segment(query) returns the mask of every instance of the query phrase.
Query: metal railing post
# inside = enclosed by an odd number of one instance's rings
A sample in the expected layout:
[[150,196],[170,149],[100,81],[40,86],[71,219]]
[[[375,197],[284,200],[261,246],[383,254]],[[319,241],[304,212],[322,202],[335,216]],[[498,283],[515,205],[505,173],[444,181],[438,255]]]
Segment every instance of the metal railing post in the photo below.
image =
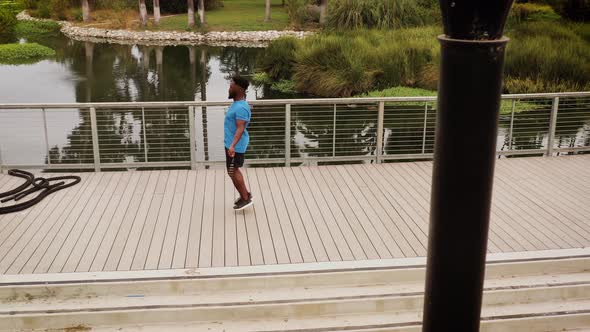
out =
[[190,106],[188,107],[189,125],[189,140],[190,152],[191,166],[191,170],[195,170],[196,168],[196,145],[195,116],[195,112],[194,107]]
[[47,161],[47,165],[51,167],[50,152],[48,137],[48,132],[46,114],[46,109],[44,108],[42,108],[43,125],[44,129],[44,136],[46,151]]
[[336,128],[337,110],[337,106],[338,105],[334,104],[333,121],[333,133],[332,156],[335,157],[336,155]]
[[427,128],[428,110],[428,104],[426,103],[425,105],[424,120],[423,136],[422,143],[422,154],[426,153],[425,152],[426,136],[427,132]]
[[91,107],[90,110],[91,129],[92,137],[93,150],[94,162],[95,172],[101,172],[101,166],[99,144],[98,129],[97,124],[96,109],[93,107]]
[[285,109],[285,165],[286,167],[290,167],[291,163],[291,104],[286,104]]
[[377,131],[376,154],[376,163],[378,164],[382,162],[381,158],[383,154],[383,147],[384,125],[384,111],[385,103],[383,102],[379,102],[378,107],[378,112]]
[[512,149],[513,141],[513,130],[514,120],[515,108],[516,100],[514,99],[513,98],[512,103],[511,118],[510,122],[509,137],[509,151],[513,150]]
[[553,154],[555,135],[556,130],[557,118],[559,102],[559,97],[555,97],[553,100],[552,108],[551,112],[549,132],[547,151],[546,156],[552,156]]
[[147,163],[148,161],[148,154],[147,139],[145,113],[145,108],[142,107],[142,125],[143,135],[144,155],[144,162]]

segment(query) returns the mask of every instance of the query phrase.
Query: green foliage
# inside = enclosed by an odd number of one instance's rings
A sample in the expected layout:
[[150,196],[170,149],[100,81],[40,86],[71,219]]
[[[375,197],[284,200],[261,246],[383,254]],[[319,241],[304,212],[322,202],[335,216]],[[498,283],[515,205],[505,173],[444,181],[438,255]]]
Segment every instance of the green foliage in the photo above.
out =
[[0,9],[0,43],[8,42],[12,40],[14,36],[14,32],[17,22],[15,14],[11,11],[7,9]]
[[272,80],[268,74],[264,72],[257,72],[252,75],[252,81],[255,85],[259,86],[272,83]]
[[590,21],[590,0],[546,0],[555,10],[561,16],[570,20],[577,21],[583,21],[587,22]]
[[434,96],[438,95],[436,91],[429,90],[418,88],[414,88],[399,86],[394,87],[382,90],[372,91],[360,96],[365,97],[415,97]]
[[16,14],[25,9],[23,5],[20,1],[12,0],[0,0],[0,10],[7,10]]
[[37,11],[37,16],[41,18],[45,18],[46,19],[51,17],[51,12],[50,5],[49,1],[42,1],[38,4]]
[[527,93],[552,92],[562,92],[585,91],[590,91],[590,83],[578,83],[565,80],[553,81],[549,81],[537,78],[524,78],[506,77],[504,84],[504,92],[512,94]]
[[506,75],[514,80],[506,87],[509,92],[538,90],[534,92],[541,92],[551,90],[568,90],[587,86],[590,82],[590,45],[577,34],[564,25],[560,25],[549,22],[531,22],[520,26],[509,34],[514,37],[508,47],[505,68]]
[[69,6],[69,0],[51,0],[50,3],[51,17],[55,19],[62,20],[66,20],[67,18],[66,12]]
[[590,43],[590,23],[570,23],[568,26],[569,30],[570,29],[583,39],[588,43]]
[[38,8],[38,4],[39,0],[19,0],[20,6],[21,6],[25,9],[33,9],[33,10]]
[[410,86],[417,85],[423,67],[434,60],[438,55],[438,45],[435,37],[438,33],[438,27],[425,27],[396,31],[364,31],[317,35],[304,39],[296,51],[296,60],[294,79],[299,91],[326,97],[346,97],[367,92],[367,91],[401,85]]
[[70,10],[70,17],[74,20],[80,22],[84,21],[83,20],[83,12],[81,8],[75,7]]
[[560,19],[560,16],[555,12],[551,6],[545,4],[527,3],[517,3],[512,6],[508,19],[508,25],[511,26],[519,24],[524,22],[531,21],[555,21]]
[[0,45],[0,62],[8,64],[16,64],[33,63],[47,57],[55,56],[55,51],[47,47],[34,43],[28,43],[24,44],[8,44]]
[[282,93],[289,94],[293,94],[297,92],[296,89],[296,85],[294,81],[290,80],[281,80],[279,81],[271,84],[271,89]]
[[367,28],[390,29],[397,29],[407,27],[413,27],[423,25],[426,20],[427,11],[414,0],[332,0],[330,4],[330,13],[328,18],[327,27],[334,29],[362,29]]
[[285,8],[290,21],[293,25],[298,27],[303,26],[306,22],[310,20],[309,16],[308,5],[311,3],[307,0],[285,0]]
[[266,73],[267,73],[271,80],[290,79],[293,73],[295,61],[295,53],[298,44],[298,40],[292,37],[283,37],[272,42],[265,50],[263,56],[259,58],[258,67]]
[[25,37],[29,35],[39,35],[55,33],[59,32],[60,26],[57,22],[47,21],[19,21],[15,28],[15,32],[18,37]]

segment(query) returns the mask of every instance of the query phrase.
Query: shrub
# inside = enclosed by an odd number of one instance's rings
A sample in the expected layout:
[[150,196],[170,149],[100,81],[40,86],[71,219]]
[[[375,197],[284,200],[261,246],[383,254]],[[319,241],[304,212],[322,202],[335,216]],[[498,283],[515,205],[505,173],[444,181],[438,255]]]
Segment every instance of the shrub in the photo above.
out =
[[435,37],[439,28],[417,28],[400,31],[365,31],[320,35],[307,38],[302,42],[296,52],[296,61],[294,79],[299,91],[326,97],[346,97],[367,92],[376,89],[381,89],[400,85],[417,86],[420,74],[424,67],[436,58],[438,46]]
[[282,93],[289,94],[293,94],[297,92],[296,89],[296,85],[294,81],[288,80],[281,80],[279,81],[271,84],[271,89]]
[[19,0],[20,5],[25,9],[37,9],[38,7],[38,0]]
[[285,38],[280,38],[272,42],[259,60],[258,67],[266,73],[273,80],[290,79],[293,73],[293,69],[295,61],[295,51],[298,44],[298,40],[292,37],[283,37]]
[[327,23],[328,27],[334,29],[361,29],[366,28],[395,29],[423,25],[425,21],[425,12],[421,6],[414,0],[333,0],[330,4],[330,13]]
[[66,20],[67,18],[67,11],[69,3],[69,1],[67,0],[51,0],[50,4],[51,16],[52,18],[60,20]]
[[47,21],[19,21],[15,28],[15,32],[18,37],[23,37],[34,34],[36,35],[40,35],[59,32],[61,26],[57,22]]
[[51,17],[51,13],[50,4],[48,1],[41,1],[38,5],[37,9],[38,8],[36,13],[38,17],[47,19]]
[[555,10],[558,14],[565,18],[576,21],[590,21],[590,0],[546,0]]
[[69,13],[69,18],[76,21],[81,22],[83,21],[83,13],[81,9],[82,8],[74,7],[76,8],[72,8]]
[[508,25],[513,25],[522,23],[528,21],[552,21],[559,20],[560,16],[548,5],[543,4],[527,3],[517,3],[512,6],[509,16],[508,21]]
[[11,11],[6,9],[0,9],[0,37],[8,38],[6,37],[11,36],[14,34],[14,30],[17,22],[15,14]]
[[556,81],[549,81],[536,78],[524,78],[506,77],[504,84],[504,92],[512,94],[525,93],[555,92],[590,91],[590,83],[583,84],[579,83],[564,81],[566,80]]
[[34,43],[28,43],[24,44],[8,44],[0,45],[0,62],[4,63],[13,64],[28,63],[35,62],[43,58],[50,57],[55,55],[55,51],[47,47]]
[[308,0],[285,0],[285,8],[288,15],[290,21],[294,26],[299,27],[305,24],[306,20],[308,20],[308,11],[307,6],[310,4]]
[[506,75],[515,79],[525,80],[529,79],[545,88],[550,87],[568,86],[570,87],[587,85],[590,81],[590,45],[573,31],[562,25],[558,25],[547,22],[533,22],[520,26],[510,34],[515,37],[508,46],[505,69]]
[[587,43],[590,42],[590,23],[572,23],[568,25],[569,30],[570,29],[587,42]]

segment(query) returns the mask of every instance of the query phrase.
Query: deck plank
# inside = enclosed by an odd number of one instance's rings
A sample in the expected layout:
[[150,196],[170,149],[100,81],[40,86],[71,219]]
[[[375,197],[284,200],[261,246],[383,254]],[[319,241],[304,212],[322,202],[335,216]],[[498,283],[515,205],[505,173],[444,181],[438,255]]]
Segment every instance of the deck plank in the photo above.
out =
[[201,234],[199,252],[198,267],[212,267],[213,234],[213,230],[214,210],[213,208],[215,199],[215,171],[208,171],[206,174],[206,182],[204,192],[203,212]]
[[171,214],[177,186],[180,171],[176,170],[171,171],[167,182],[155,227],[152,236],[146,260],[143,269],[157,269],[161,254],[163,244]]
[[[224,188],[224,226],[225,262],[224,266],[238,266],[239,256],[237,226],[238,215],[243,218],[243,214],[250,212],[245,210],[237,213],[233,208],[233,203],[239,195],[234,188],[233,183],[229,177],[230,176],[224,174],[223,180]],[[247,243],[244,249],[247,257],[247,261],[249,261],[249,255]],[[245,234],[241,234],[240,238],[245,239]]]
[[110,246],[101,246],[104,242],[105,237],[108,237],[108,233],[112,226],[118,227],[126,210],[141,176],[138,172],[134,172],[128,176],[124,176],[125,180],[121,180],[111,200],[92,235],[84,253],[77,267],[76,271],[81,272],[88,272],[96,259],[106,259]]
[[196,179],[194,189],[194,198],[193,196],[191,218],[189,226],[187,241],[186,257],[184,263],[184,267],[195,268],[199,266],[199,253],[201,241],[201,230],[203,219],[204,204],[206,177],[207,172],[204,170],[199,170],[196,175]]
[[[261,240],[261,231],[257,219],[258,221],[257,214],[266,212],[259,210],[256,203],[261,198],[258,196],[253,198],[254,202],[253,207],[251,212],[243,213],[241,217],[238,218],[238,237],[243,233],[246,237],[249,261],[253,265],[263,265],[265,262],[265,254],[263,251],[263,246]],[[250,177],[255,176],[253,170],[244,169],[244,174],[245,182],[251,193],[255,195],[260,195],[258,188],[255,189],[252,178]],[[269,261],[274,261],[276,264],[276,257],[274,253],[274,248],[270,236],[270,232],[267,227],[267,223],[261,221],[262,227],[265,227],[264,231],[265,236],[270,240],[267,250]],[[239,249],[240,253],[246,245],[246,244],[239,242]],[[240,258],[240,266],[246,257],[245,254],[241,260]]]
[[[33,220],[29,219],[25,219],[21,222],[24,224],[30,223],[26,231],[22,233],[13,247],[6,254],[0,262],[0,273],[5,274],[17,274],[35,251],[40,243],[62,216],[69,209],[72,202],[75,203],[75,199],[78,192],[83,186],[79,185],[70,189],[61,190],[53,194],[55,197],[52,201],[54,206],[50,203],[42,213]],[[10,237],[7,242],[11,241]]]
[[296,204],[292,189],[289,185],[284,173],[282,172],[283,168],[273,168],[273,173],[268,173],[274,175],[273,181],[276,181],[288,213],[290,221],[293,225],[298,242],[302,252],[303,256],[305,262],[317,262],[326,261],[328,258],[325,248],[314,225],[306,225],[302,217],[301,212]]
[[[98,207],[101,206],[101,202],[107,202],[110,197],[108,194],[107,187],[113,185],[113,181],[112,181],[116,174],[112,173],[101,174],[101,180],[98,184],[93,195],[89,198],[88,202],[83,208],[82,212],[77,218],[72,228],[59,251],[48,270],[51,273],[63,272],[65,267],[69,260],[72,253],[76,250],[78,250],[80,256],[83,249],[76,249],[82,246],[82,244],[79,245],[79,240]],[[71,264],[70,271],[75,269],[76,262]]]
[[[274,221],[268,219],[273,215],[267,209],[267,202],[261,186],[258,179],[259,172],[255,169],[248,170],[248,177],[251,190],[254,196],[254,207],[256,228],[258,229],[264,264],[274,264],[281,263],[285,264],[290,262],[288,253],[283,235],[278,224]],[[249,222],[250,227],[255,228]]]
[[158,264],[158,269],[167,269],[171,268],[180,222],[186,188],[189,184],[188,177],[190,171],[184,170],[179,172],[179,174],[175,188],[171,209],[162,243],[162,247]]
[[[244,168],[245,181],[255,197],[253,207],[236,213],[231,206],[237,194],[224,169],[83,173],[81,184],[54,194],[28,210],[0,216],[0,274],[57,273],[84,271],[127,271],[131,270],[260,265],[425,256],[429,217],[432,162],[311,166],[288,168]],[[581,155],[572,157],[536,158],[504,158],[497,161],[490,223],[489,252],[506,252],[585,247],[590,246],[590,206],[587,198],[590,193],[590,156]],[[0,191],[16,187],[22,180],[2,175],[0,179]]]
[[330,170],[324,167],[318,167],[311,170],[321,181],[325,181],[325,188],[331,192],[336,201],[338,207],[336,208],[341,210],[345,220],[347,220],[357,239],[361,244],[368,259],[377,259],[382,258],[382,254],[388,250],[383,250],[384,246],[380,238],[374,236],[374,232],[369,227],[369,225],[363,225],[361,220],[359,220],[358,215],[349,204],[345,197],[348,193],[349,196],[355,196],[347,191],[342,191],[344,184],[338,185],[338,183],[330,174]]
[[104,193],[93,212],[81,233],[78,237],[75,245],[62,270],[62,272],[77,272],[81,261],[87,251],[87,249],[93,238],[94,233],[106,212],[108,211],[111,206],[119,202],[120,193],[129,180],[122,172],[116,172],[112,177],[108,185],[105,189]]
[[[65,222],[81,198],[83,193],[87,190],[94,175],[92,174],[85,175],[79,174],[81,178],[81,183],[73,187],[68,188],[64,190],[68,191],[67,195],[70,196],[68,206],[64,209],[60,215],[53,214],[53,224],[51,228],[44,232],[40,230],[35,235],[43,235],[42,239],[38,238],[29,241],[27,247],[20,252],[18,259],[14,262],[12,267],[6,272],[9,274],[26,274],[33,273],[40,260],[46,253],[51,244],[54,242],[56,236],[60,233]],[[44,223],[51,223],[51,215]]]
[[159,173],[154,195],[150,201],[149,199],[149,207],[145,222],[137,245],[134,252],[130,252],[124,255],[118,265],[117,270],[121,271],[132,270],[141,270],[144,268],[147,258],[152,239],[156,226],[164,198],[168,181],[170,177],[170,171],[163,171]]
[[141,193],[137,189],[127,212],[122,225],[116,236],[104,266],[103,270],[108,271],[116,271],[122,263],[127,270],[130,269],[134,254],[144,227],[151,202],[153,198],[158,179],[159,173],[154,171],[149,171],[142,175],[147,176],[146,185],[141,181],[140,189],[145,189]]
[[172,257],[171,268],[184,268],[186,263],[186,256],[188,247],[190,226],[193,212],[193,204],[195,193],[195,189],[198,171],[190,171],[188,174],[184,193],[182,206],[178,228],[176,232],[176,237]]
[[[63,226],[54,238],[44,254],[34,269],[34,273],[47,273],[52,265],[57,261],[62,261],[64,263],[67,258],[66,253],[74,244],[72,232],[76,233],[80,230],[83,222],[80,218],[86,210],[90,210],[91,198],[97,195],[97,190],[100,183],[105,183],[109,180],[101,173],[95,173],[88,181],[88,186],[80,196],[80,198],[70,213],[65,220]],[[55,270],[59,271],[61,267]]]
[[[304,255],[301,250],[292,224],[289,218],[281,195],[275,180],[274,179],[274,172],[269,172],[265,170],[260,170],[258,178],[260,184],[265,195],[264,201],[271,214],[268,219],[274,227],[277,234],[276,224],[280,225],[280,230],[284,239],[289,258],[289,263],[301,263],[305,260]],[[305,252],[305,257],[309,257],[311,249]]]

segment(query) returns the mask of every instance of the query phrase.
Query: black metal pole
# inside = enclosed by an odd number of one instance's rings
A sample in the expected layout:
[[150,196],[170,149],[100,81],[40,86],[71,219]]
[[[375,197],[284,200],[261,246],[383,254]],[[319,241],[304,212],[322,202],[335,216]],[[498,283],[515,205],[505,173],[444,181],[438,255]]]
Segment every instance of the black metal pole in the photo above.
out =
[[495,160],[497,134],[505,47],[508,39],[501,37],[505,20],[512,1],[508,0],[475,1],[471,0],[453,1],[441,0],[446,35],[438,37],[441,44],[441,65],[432,192],[423,331],[479,331],[484,276]]

